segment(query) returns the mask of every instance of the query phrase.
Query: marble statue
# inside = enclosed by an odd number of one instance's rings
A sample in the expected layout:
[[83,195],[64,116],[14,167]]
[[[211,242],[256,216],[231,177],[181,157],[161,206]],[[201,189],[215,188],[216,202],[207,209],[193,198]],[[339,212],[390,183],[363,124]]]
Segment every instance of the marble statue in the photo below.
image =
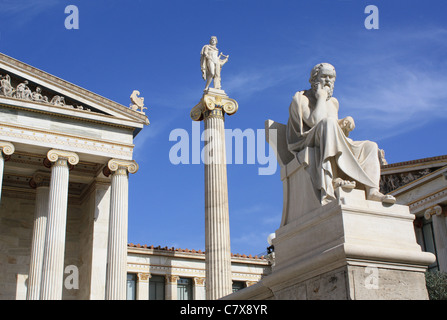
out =
[[52,104],[58,106],[65,106],[65,98],[62,96],[56,95],[51,99],[50,104]]
[[130,109],[144,113],[144,109],[148,109],[145,107],[144,106],[144,97],[139,97],[140,93],[138,90],[134,90],[131,95],[130,97],[132,104],[130,105]]
[[32,100],[32,92],[28,86],[28,82],[26,79],[25,81],[21,83],[17,86],[15,94],[16,96],[16,98],[28,100]]
[[[208,90],[211,83],[214,79],[214,89],[221,89],[221,70],[223,65],[228,61],[229,55],[224,55],[218,52],[217,43],[217,37],[211,36],[210,43],[204,46],[201,51],[201,58],[200,60],[202,75],[203,78],[206,82],[205,90]],[[221,57],[225,57],[222,60]]]
[[42,95],[41,93],[41,89],[40,87],[36,87],[36,91],[32,93],[32,100],[35,101],[40,102],[44,102],[48,103],[48,97]]
[[320,197],[323,204],[335,199],[335,188],[340,187],[349,189],[360,188],[365,190],[367,200],[373,200],[388,203],[395,203],[396,199],[389,195],[384,195],[379,191],[380,175],[380,156],[377,144],[370,141],[354,141],[349,138],[349,133],[356,127],[352,117],[338,119],[339,102],[332,96],[336,77],[335,67],[327,63],[320,63],[312,69],[310,78],[311,88],[308,90],[297,92],[294,96],[289,108],[289,118],[286,130],[287,147],[291,153],[307,158],[309,165],[306,169],[310,175],[314,188],[319,191]]
[[0,75],[0,94],[1,94],[7,97],[12,97],[15,91],[11,84],[11,79],[9,75],[7,73],[6,75],[2,77]]

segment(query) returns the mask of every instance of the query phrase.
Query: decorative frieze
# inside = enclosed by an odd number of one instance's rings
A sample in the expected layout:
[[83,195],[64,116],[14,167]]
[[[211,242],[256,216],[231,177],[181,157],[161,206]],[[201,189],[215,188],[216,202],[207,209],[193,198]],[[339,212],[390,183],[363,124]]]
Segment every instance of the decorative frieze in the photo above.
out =
[[66,104],[65,97],[59,95],[55,95],[50,99],[46,96],[42,94],[42,89],[36,85],[34,92],[31,88],[30,89],[28,79],[21,82],[14,88],[11,83],[11,78],[9,74],[3,75],[5,76],[0,75],[0,94],[6,97],[37,102],[57,106],[88,111],[91,112],[91,108],[87,108],[81,105],[72,105]]
[[403,186],[424,176],[434,171],[434,168],[426,168],[426,169],[414,171],[382,175],[380,181],[380,189],[382,193],[388,193],[393,191]]
[[53,133],[46,131],[33,128],[27,128],[23,126],[17,126],[2,123],[0,127],[0,135],[4,137],[9,137],[14,141],[32,144],[36,144],[37,143],[51,147],[66,148],[74,149],[91,154],[97,154],[127,158],[132,158],[134,144],[128,144],[112,142],[59,133]]

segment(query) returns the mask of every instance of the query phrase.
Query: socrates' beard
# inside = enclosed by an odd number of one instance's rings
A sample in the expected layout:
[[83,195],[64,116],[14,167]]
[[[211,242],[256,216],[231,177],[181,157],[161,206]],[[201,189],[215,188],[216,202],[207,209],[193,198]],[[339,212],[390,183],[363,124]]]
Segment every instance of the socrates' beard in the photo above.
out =
[[[334,85],[333,83],[330,85],[324,86],[324,89],[327,91],[328,95],[326,100],[328,100],[332,97],[334,89]],[[318,81],[315,81],[311,83],[312,94],[313,92],[314,96],[316,92],[318,87]]]

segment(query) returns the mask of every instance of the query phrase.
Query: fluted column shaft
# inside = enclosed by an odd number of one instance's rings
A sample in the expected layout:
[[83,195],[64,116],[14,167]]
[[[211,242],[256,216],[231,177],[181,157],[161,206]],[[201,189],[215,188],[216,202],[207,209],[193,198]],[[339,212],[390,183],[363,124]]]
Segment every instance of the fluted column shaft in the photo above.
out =
[[205,152],[204,163],[205,161],[205,250],[206,272],[206,300],[212,300],[218,299],[232,293],[230,240],[229,219],[228,194],[226,163],[225,138],[224,121],[223,114],[219,107],[207,114],[204,119],[205,139],[206,143],[204,148]]
[[8,142],[0,141],[0,201],[1,199],[2,188],[4,169],[4,164],[7,157],[12,154],[15,150],[15,149],[14,145]]
[[135,162],[111,159],[107,167],[109,173],[112,171],[109,225],[107,268],[106,297],[107,300],[126,300],[127,265],[127,249],[128,215],[128,172],[135,173],[138,168]]
[[50,150],[47,156],[49,161],[54,162],[51,168],[51,173],[47,225],[45,239],[45,246],[43,264],[41,290],[41,299],[46,300],[58,300],[62,299],[64,267],[65,240],[68,198],[69,168],[68,163],[75,165],[79,160],[76,154],[67,152]]
[[30,264],[28,281],[27,298],[29,300],[40,300],[40,293],[42,274],[42,269],[44,253],[46,228],[47,224],[49,193],[49,187],[45,180],[43,175],[39,174],[35,174],[32,180],[31,186],[36,188],[36,194],[34,216],[33,237],[31,247]]

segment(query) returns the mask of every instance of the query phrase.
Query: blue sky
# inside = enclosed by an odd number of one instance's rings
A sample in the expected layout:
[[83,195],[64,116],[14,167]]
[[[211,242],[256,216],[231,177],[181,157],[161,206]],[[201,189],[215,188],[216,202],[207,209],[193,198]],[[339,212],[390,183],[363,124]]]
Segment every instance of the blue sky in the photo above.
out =
[[[132,90],[137,89],[145,99],[146,111],[151,123],[137,136],[134,157],[141,167],[138,173],[130,177],[129,242],[143,244],[204,250],[204,164],[174,165],[169,161],[169,150],[176,143],[168,140],[171,130],[181,128],[191,132],[190,110],[200,99],[204,86],[199,66],[200,50],[213,34],[219,38],[218,49],[231,57],[222,72],[222,88],[239,103],[239,111],[226,120],[226,129],[263,129],[266,118],[287,123],[289,102],[296,91],[307,89],[310,69],[317,63],[328,62],[335,66],[337,73],[334,95],[340,101],[340,117],[350,115],[355,119],[356,129],[350,135],[355,140],[374,140],[385,150],[387,161],[391,163],[447,154],[445,135],[447,115],[447,23],[445,16],[447,5],[446,1],[348,0],[281,1],[249,0],[198,0],[164,1],[82,0],[60,1],[0,0],[0,52],[10,56],[127,106]],[[257,164],[228,164],[231,246],[231,252],[254,255],[265,251],[267,235],[279,227],[282,209],[282,186],[278,169],[275,175],[259,176]],[[79,30],[67,30],[64,26],[66,5],[76,5],[79,10]],[[376,5],[379,10],[379,30],[369,30],[364,27],[366,5]]]

